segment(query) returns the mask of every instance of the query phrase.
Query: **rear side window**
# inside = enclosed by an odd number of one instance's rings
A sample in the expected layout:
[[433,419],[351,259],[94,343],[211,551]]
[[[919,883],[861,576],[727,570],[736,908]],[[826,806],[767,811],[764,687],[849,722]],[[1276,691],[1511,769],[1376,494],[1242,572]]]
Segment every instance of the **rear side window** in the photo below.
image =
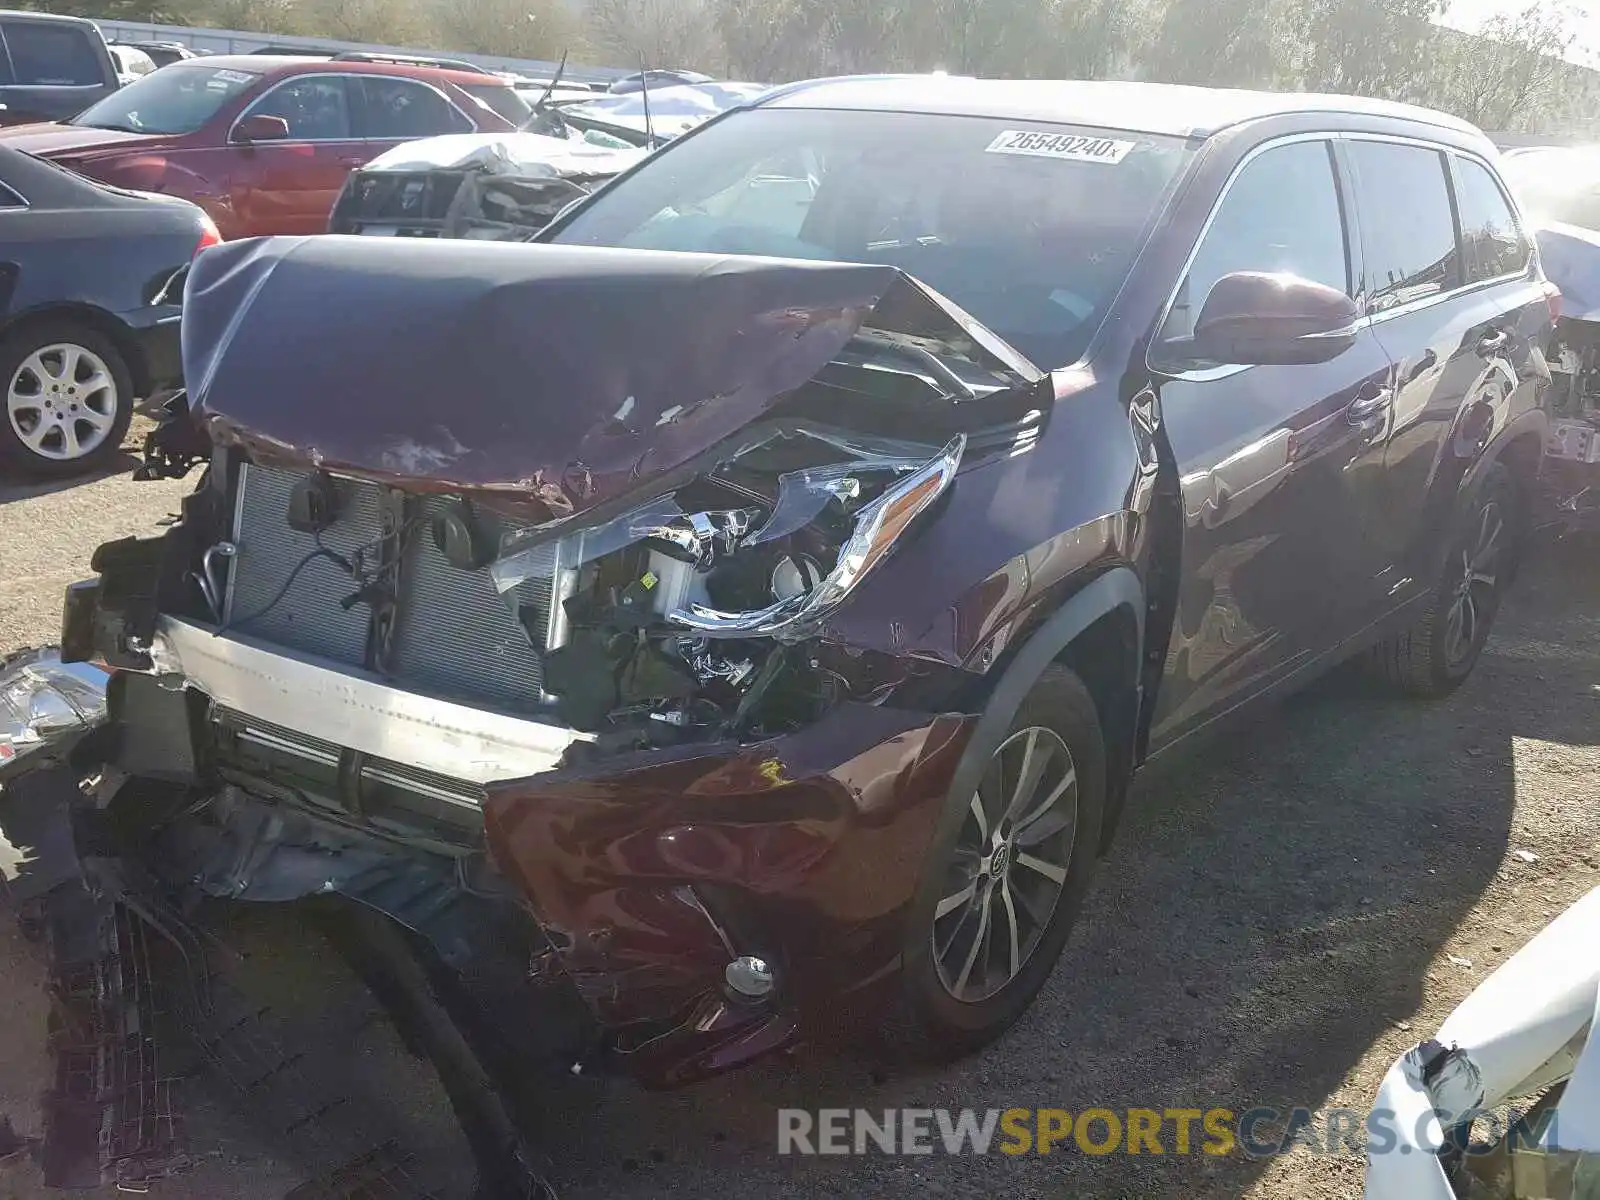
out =
[[361,136],[377,140],[409,140],[451,133],[472,131],[473,125],[436,90],[414,81],[369,76],[351,80],[354,89],[361,98],[358,109]]
[[38,86],[95,86],[105,82],[101,61],[93,38],[88,31],[75,25],[57,25],[20,21],[0,21],[0,32],[8,49],[15,84]]
[[1522,272],[1527,266],[1531,252],[1504,192],[1487,168],[1473,160],[1457,157],[1455,161],[1458,209],[1467,280],[1470,284]]
[[288,125],[290,140],[301,141],[346,140],[353,136],[345,79],[337,76],[309,76],[288,81],[274,88],[249,109],[249,114],[281,117]]
[[461,83],[457,85],[465,93],[513,125],[520,126],[532,116],[532,108],[524,98],[508,85],[497,85]]
[[1462,280],[1444,157],[1439,151],[1406,144],[1353,140],[1346,144],[1356,179],[1360,215],[1369,311],[1378,312],[1461,286]]
[[1307,141],[1270,148],[1246,164],[1233,181],[1202,240],[1162,332],[1163,339],[1188,337],[1211,289],[1222,276],[1239,271],[1286,272],[1345,291],[1349,288],[1348,257],[1340,202],[1329,146],[1325,141]]

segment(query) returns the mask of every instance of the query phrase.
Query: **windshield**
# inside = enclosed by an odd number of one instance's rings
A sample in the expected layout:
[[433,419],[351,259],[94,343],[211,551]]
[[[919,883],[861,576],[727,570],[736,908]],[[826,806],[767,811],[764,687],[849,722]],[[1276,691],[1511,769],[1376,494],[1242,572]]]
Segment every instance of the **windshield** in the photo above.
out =
[[71,120],[72,125],[155,134],[188,134],[200,128],[227,102],[256,83],[260,77],[252,72],[179,64],[146,75],[111,94]]
[[552,234],[553,242],[865,262],[896,266],[947,296],[1041,367],[1061,366],[1082,356],[1189,153],[1178,139],[1010,120],[918,114],[759,108],[736,113],[674,144],[596,194]]
[[1535,224],[1554,222],[1571,224],[1592,230],[1600,230],[1600,147],[1552,147],[1526,150],[1506,155],[1502,160],[1503,174],[1517,196],[1520,205]]
[[519,127],[532,116],[533,110],[529,103],[508,84],[481,84],[457,82],[456,86],[515,127]]

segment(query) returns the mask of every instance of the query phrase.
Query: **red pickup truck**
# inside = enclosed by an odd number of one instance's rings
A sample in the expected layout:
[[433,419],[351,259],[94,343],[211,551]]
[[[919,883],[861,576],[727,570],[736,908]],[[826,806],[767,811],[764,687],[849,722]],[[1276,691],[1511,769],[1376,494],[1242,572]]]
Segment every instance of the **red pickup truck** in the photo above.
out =
[[0,141],[112,185],[184,197],[205,209],[224,237],[325,232],[332,206],[351,170],[400,142],[449,133],[495,132],[513,129],[531,110],[506,81],[495,75],[393,62],[244,55],[208,57],[172,64],[119,89],[64,123],[20,125],[0,130]]

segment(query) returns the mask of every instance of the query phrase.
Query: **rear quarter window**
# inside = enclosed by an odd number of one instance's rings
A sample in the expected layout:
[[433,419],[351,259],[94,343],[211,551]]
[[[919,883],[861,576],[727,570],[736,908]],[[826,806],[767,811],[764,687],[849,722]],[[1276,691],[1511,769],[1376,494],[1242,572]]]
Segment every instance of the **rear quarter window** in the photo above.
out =
[[94,86],[105,82],[102,63],[94,37],[84,28],[74,25],[57,25],[33,22],[0,20],[0,34],[8,51],[12,76],[10,82],[19,85],[44,86]]
[[1444,155],[1435,149],[1411,144],[1353,140],[1346,144],[1354,174],[1365,262],[1365,282],[1369,311],[1381,311],[1462,286],[1462,277]]
[[1531,255],[1531,248],[1499,183],[1484,165],[1474,160],[1457,157],[1455,162],[1457,202],[1467,282],[1474,283],[1516,274],[1526,269]]

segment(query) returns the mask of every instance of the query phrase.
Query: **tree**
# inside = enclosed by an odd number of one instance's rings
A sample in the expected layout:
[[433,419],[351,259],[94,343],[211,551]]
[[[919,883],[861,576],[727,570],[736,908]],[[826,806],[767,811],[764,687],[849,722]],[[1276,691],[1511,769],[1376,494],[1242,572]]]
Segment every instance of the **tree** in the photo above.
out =
[[1401,100],[1420,100],[1427,89],[1424,66],[1432,60],[1446,31],[1435,23],[1444,10],[1444,0],[1302,0],[1299,12],[1300,44],[1303,48],[1302,78],[1309,89]]
[[206,0],[201,13],[202,19],[193,22],[218,28],[248,30],[279,34],[297,34],[306,32],[296,0]]
[[308,30],[318,35],[340,40],[397,45],[424,43],[432,33],[431,23],[412,0],[298,0],[299,14]]
[[1446,30],[1428,83],[1427,100],[1489,130],[1533,129],[1548,119],[1595,109],[1594,73],[1565,60],[1574,43],[1576,12],[1566,6],[1535,1],[1520,11],[1495,14],[1473,35]]
[[557,60],[578,41],[580,34],[578,21],[567,4],[560,0],[457,0],[437,11],[435,21],[443,49],[542,60]]
[[616,65],[633,66],[642,62],[653,68],[691,68],[717,65],[726,57],[719,44],[714,15],[704,0],[590,0],[584,19],[591,48]]
[[1136,73],[1140,51],[1151,39],[1157,15],[1149,5],[1130,0],[1054,0],[1046,14],[1046,28],[1032,59],[1043,75],[1068,78],[1093,79],[1128,77]]
[[1172,82],[1237,87],[1274,87],[1293,81],[1294,45],[1291,0],[1170,0],[1157,26],[1156,41],[1143,55],[1151,78]]

